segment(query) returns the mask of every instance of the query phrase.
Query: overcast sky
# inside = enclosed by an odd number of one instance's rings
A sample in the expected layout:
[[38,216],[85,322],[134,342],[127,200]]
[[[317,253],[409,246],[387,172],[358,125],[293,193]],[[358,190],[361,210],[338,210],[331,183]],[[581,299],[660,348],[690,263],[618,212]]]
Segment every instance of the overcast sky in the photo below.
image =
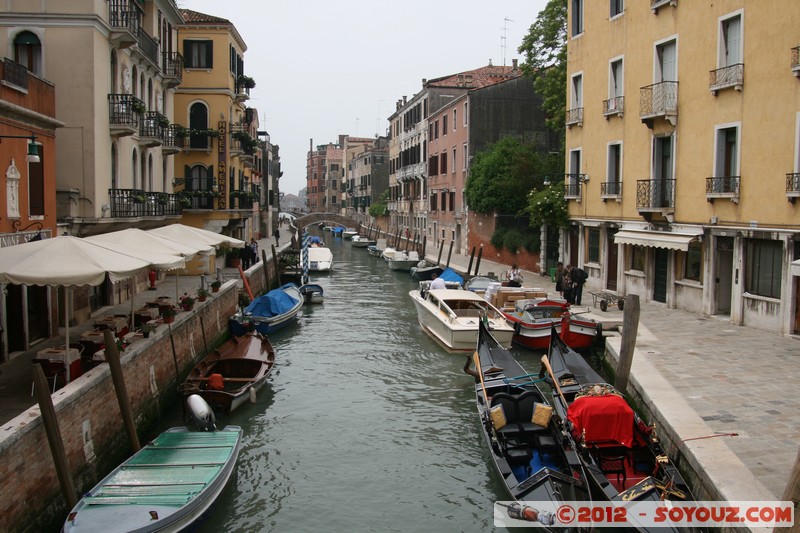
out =
[[513,58],[523,59],[516,50],[547,0],[403,0],[396,2],[345,0],[338,2],[327,0],[177,0],[180,7],[228,19],[233,23],[246,43],[245,70],[257,83],[248,105],[258,110],[261,127],[269,132],[273,143],[279,145],[283,175],[280,182],[280,192],[295,194],[305,186],[305,164],[311,138],[314,146],[338,141],[338,135],[369,136],[386,133],[387,119],[395,110],[395,102],[405,96],[410,97],[422,89],[421,80],[436,78],[488,65],[511,65]]

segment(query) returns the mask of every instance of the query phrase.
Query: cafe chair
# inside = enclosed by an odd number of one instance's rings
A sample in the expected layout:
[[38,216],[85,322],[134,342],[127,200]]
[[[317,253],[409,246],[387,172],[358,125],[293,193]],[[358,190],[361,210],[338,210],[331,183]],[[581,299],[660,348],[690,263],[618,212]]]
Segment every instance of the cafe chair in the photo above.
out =
[[[31,363],[41,365],[42,369],[47,380],[52,383],[51,395],[54,393],[57,387],[59,376],[62,380],[62,384],[66,385],[66,366],[64,362],[59,360],[43,359],[34,358]],[[33,396],[35,391],[35,383],[32,383],[31,396]]]

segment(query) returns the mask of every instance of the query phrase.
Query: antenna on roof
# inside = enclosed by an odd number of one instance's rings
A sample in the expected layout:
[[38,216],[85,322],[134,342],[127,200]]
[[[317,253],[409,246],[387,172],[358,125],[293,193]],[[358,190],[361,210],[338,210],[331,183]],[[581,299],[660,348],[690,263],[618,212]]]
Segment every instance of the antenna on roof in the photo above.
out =
[[504,20],[503,33],[501,37],[501,49],[502,65],[506,67],[506,60],[507,38],[506,36],[507,32],[507,22],[515,22],[511,19],[506,17]]

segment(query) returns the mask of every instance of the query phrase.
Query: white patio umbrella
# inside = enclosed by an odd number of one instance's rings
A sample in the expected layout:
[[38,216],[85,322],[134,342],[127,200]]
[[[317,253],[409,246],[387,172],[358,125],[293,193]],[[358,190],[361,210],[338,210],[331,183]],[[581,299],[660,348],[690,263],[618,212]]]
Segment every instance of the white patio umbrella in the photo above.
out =
[[177,223],[149,230],[149,232],[183,244],[192,245],[202,243],[215,246],[226,243],[235,248],[242,248],[246,245],[245,241],[210,231]]
[[71,287],[86,285],[96,286],[105,282],[106,274],[113,283],[129,278],[152,266],[152,262],[73,236],[60,236],[52,238],[0,248],[0,283],[5,284],[11,283],[25,285],[54,286],[65,286],[65,300],[66,345],[69,346],[69,296]]

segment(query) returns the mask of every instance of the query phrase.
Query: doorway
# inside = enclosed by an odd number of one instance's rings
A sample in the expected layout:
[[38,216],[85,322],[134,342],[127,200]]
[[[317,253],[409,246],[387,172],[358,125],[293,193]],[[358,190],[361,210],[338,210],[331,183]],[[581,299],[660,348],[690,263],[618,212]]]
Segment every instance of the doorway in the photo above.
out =
[[731,237],[716,237],[715,280],[715,314],[726,315],[730,315],[731,309],[731,304],[733,273],[733,263],[734,239]]
[[653,300],[662,303],[666,303],[668,275],[669,253],[668,249],[656,248],[654,256],[654,277]]
[[619,246],[615,243],[614,237],[617,231],[616,227],[607,229],[607,244],[606,273],[606,286],[608,290],[615,291],[617,290],[618,262],[618,250]]

